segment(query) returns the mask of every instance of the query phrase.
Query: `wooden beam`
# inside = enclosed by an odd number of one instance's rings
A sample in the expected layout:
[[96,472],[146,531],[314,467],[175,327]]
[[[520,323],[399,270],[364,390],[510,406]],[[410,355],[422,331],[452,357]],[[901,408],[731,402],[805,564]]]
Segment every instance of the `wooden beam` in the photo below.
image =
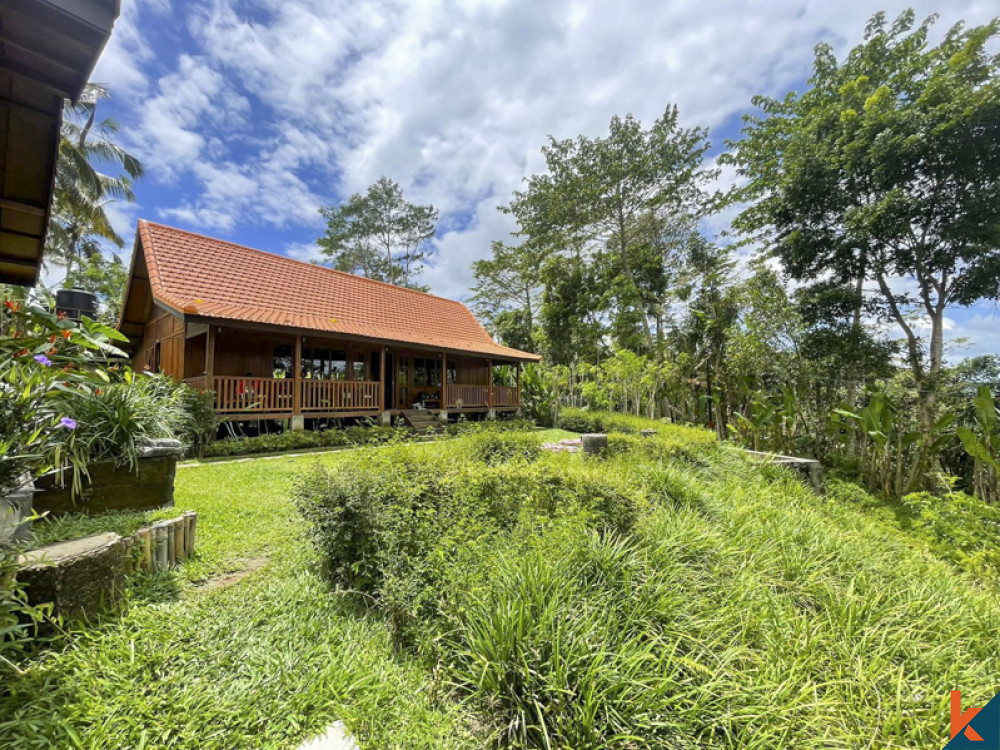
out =
[[386,380],[387,376],[386,367],[386,347],[383,346],[379,348],[380,354],[380,365],[379,369],[380,375],[379,403],[380,407],[380,412],[384,412],[386,407],[385,402]]
[[293,384],[292,415],[296,416],[301,414],[301,368],[302,346],[302,335],[296,335],[295,338],[293,362]]
[[8,209],[36,216],[45,217],[45,208],[43,207],[19,201],[9,200],[11,199],[0,198],[0,209]]
[[487,359],[488,381],[488,397],[487,404],[489,408],[493,407],[493,359]]

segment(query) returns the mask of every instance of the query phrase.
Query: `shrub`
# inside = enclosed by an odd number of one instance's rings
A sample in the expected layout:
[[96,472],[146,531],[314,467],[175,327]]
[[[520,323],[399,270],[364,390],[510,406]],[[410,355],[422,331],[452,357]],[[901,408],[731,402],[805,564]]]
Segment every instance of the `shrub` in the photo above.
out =
[[471,459],[489,464],[502,463],[516,459],[530,462],[538,458],[541,453],[541,439],[529,433],[485,430],[470,434],[468,441]]
[[202,453],[203,457],[224,457],[328,447],[339,447],[353,445],[386,444],[414,439],[417,435],[407,427],[375,426],[354,426],[344,429],[332,429],[321,431],[287,431],[280,433],[247,438],[235,438],[222,440],[206,445]]
[[309,523],[312,538],[334,580],[345,588],[362,592],[387,614],[405,640],[414,622],[435,620],[443,590],[442,581],[453,575],[455,560],[471,554],[502,534],[525,535],[559,518],[576,518],[595,529],[629,532],[646,500],[644,493],[601,465],[564,454],[539,460],[540,448],[535,436],[484,432],[444,444],[432,453],[413,446],[399,446],[383,451],[364,451],[343,460],[333,469],[317,468],[301,478],[294,489],[298,507]]

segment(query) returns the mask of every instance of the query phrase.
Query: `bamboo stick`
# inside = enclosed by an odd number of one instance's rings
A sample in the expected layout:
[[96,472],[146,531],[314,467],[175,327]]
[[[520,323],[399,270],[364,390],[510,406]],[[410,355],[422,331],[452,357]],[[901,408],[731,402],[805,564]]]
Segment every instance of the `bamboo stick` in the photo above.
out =
[[161,571],[165,570],[169,567],[168,552],[167,543],[168,545],[168,533],[163,524],[159,523],[153,526],[156,544],[156,553],[155,570]]
[[189,530],[188,539],[189,553],[193,553],[195,549],[197,521],[197,513],[188,511],[185,515],[189,517]]
[[174,559],[176,564],[182,563],[185,558],[185,522],[182,516],[173,520],[172,523],[174,530]]
[[137,531],[137,535],[142,545],[142,567],[144,571],[149,572],[152,567],[152,547],[151,530],[148,526]]
[[165,523],[167,534],[167,551],[168,567],[172,567],[175,562],[174,556],[175,552],[175,527],[168,519]]
[[122,540],[123,544],[124,560],[124,567],[126,576],[134,574],[134,568],[133,547],[136,541],[136,537],[124,537]]

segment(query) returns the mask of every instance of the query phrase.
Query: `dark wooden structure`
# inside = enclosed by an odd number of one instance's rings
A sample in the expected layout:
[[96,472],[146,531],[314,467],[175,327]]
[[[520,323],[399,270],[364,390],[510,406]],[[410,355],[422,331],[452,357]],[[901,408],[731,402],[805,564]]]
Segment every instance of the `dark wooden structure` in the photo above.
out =
[[75,100],[81,93],[119,14],[119,0],[3,0],[0,4],[0,283],[31,285],[37,281],[48,221],[64,99]]
[[[452,414],[516,412],[520,407],[520,365],[538,356],[497,345],[462,304],[174,229],[141,222],[120,328],[133,342],[135,369],[166,373],[200,390],[215,392],[215,408],[220,420],[288,419],[297,427],[307,418],[385,417],[415,409]],[[264,264],[259,272],[240,279],[240,274]],[[303,298],[302,311],[296,311],[296,295]],[[248,303],[229,301],[244,296]]]

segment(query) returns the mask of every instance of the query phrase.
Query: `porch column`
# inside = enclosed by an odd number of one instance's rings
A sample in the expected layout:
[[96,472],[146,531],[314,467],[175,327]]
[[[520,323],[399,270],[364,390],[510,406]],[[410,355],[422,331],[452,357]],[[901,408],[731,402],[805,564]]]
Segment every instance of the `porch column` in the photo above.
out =
[[521,362],[517,362],[515,365],[516,369],[516,406],[519,412],[520,411],[521,405]]
[[304,421],[301,415],[301,366],[302,344],[302,336],[296,333],[293,353],[293,382],[292,409],[291,430],[300,430],[304,429]]
[[491,358],[487,360],[488,380],[488,398],[487,402],[488,412],[488,418],[492,418],[494,414],[493,407],[493,361]]
[[446,352],[442,352],[442,374],[441,397],[441,406],[442,410],[446,410],[448,408],[447,393],[447,356]]
[[380,375],[379,380],[379,400],[380,412],[386,411],[385,397],[386,371],[386,347],[382,346],[380,349],[380,362],[379,371]]
[[[214,355],[216,336],[213,325],[209,325],[206,332],[206,342],[204,370],[205,380],[205,390],[215,392],[214,375]],[[214,395],[214,405],[217,410],[219,404],[218,393]]]

